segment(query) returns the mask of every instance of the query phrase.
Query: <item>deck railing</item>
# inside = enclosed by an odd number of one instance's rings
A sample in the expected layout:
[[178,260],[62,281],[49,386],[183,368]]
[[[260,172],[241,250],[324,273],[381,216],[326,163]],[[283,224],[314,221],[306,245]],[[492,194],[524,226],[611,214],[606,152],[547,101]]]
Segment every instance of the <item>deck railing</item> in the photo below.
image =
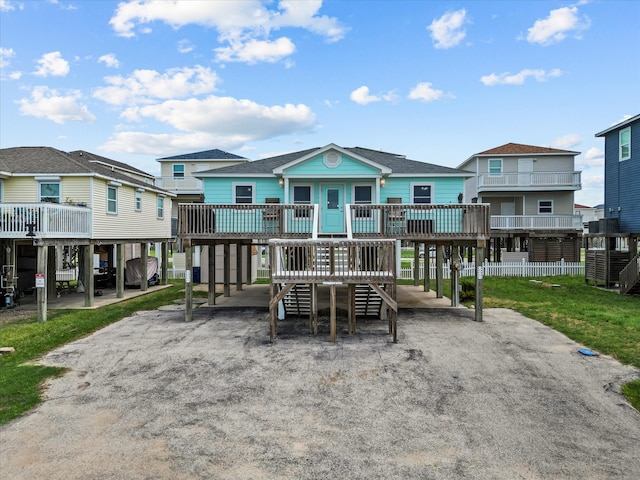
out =
[[455,239],[469,239],[488,238],[490,232],[489,223],[489,205],[481,204],[370,204],[366,205],[347,205],[347,223],[348,233],[355,238],[376,237],[406,239],[434,239],[438,240]]
[[203,192],[203,184],[202,180],[191,176],[187,176],[182,178],[175,178],[171,176],[164,176],[155,178],[155,185],[166,190],[179,193],[182,192]]
[[491,228],[497,230],[583,230],[582,215],[550,215],[542,214],[540,215],[519,215],[497,216],[491,216]]
[[478,188],[483,189],[500,189],[506,187],[517,187],[532,188],[537,187],[546,188],[563,187],[573,189],[579,188],[581,184],[581,172],[520,172],[518,173],[504,173],[499,175],[483,174],[479,175],[478,184]]
[[330,239],[326,240],[273,240],[269,241],[271,263],[270,264],[270,274],[272,283],[361,283],[374,282],[382,284],[395,282],[396,274],[395,249],[396,245],[395,240],[359,240]]
[[194,204],[179,204],[178,229],[179,236],[197,239],[235,238],[266,239],[275,237],[282,238],[311,238],[317,234],[317,205],[267,204]]
[[640,281],[640,255],[636,255],[620,272],[619,278],[620,290],[620,294],[626,294],[630,292]]
[[29,237],[40,238],[91,238],[92,232],[92,224],[91,209],[84,207],[42,202],[44,203],[0,203],[0,238],[25,238]]

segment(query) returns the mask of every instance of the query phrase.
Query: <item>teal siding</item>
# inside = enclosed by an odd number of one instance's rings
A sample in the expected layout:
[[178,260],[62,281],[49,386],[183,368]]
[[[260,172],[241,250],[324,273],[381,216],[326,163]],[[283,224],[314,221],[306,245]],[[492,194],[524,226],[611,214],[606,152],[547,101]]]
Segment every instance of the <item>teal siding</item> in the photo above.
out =
[[354,160],[348,157],[342,156],[342,161],[336,168],[329,168],[324,164],[322,155],[314,158],[285,170],[285,175],[307,175],[311,176],[326,175],[330,177],[334,177],[343,178],[350,175],[379,175],[380,171],[378,169]]
[[402,198],[402,203],[411,203],[411,185],[415,183],[427,183],[433,185],[433,196],[432,203],[448,204],[449,203],[458,203],[458,196],[463,190],[464,178],[458,178],[420,177],[412,178],[395,178],[391,177],[386,180],[385,186],[381,188],[380,203],[387,203],[387,198],[397,197]]
[[228,178],[224,179],[218,178],[203,178],[204,199],[205,203],[220,204],[227,204],[234,203],[234,195],[233,188],[234,184],[240,183],[255,184],[255,203],[265,203],[266,198],[279,198],[282,204],[284,200],[284,193],[283,188],[279,186],[277,178],[243,178]]

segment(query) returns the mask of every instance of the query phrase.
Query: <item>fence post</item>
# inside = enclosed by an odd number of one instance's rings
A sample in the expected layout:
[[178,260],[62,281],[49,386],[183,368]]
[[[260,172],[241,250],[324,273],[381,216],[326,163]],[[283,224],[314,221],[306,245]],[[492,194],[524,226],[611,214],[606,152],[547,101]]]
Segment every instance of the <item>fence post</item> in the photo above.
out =
[[561,263],[561,275],[565,275],[565,262],[564,258],[561,258],[560,265]]
[[526,276],[526,265],[524,257],[522,260],[522,271],[521,276],[524,277]]

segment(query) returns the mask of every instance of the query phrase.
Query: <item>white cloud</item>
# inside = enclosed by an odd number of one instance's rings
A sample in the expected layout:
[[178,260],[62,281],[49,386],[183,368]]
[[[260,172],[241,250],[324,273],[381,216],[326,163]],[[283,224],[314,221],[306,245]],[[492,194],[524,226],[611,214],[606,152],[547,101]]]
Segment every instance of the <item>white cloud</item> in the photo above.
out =
[[177,29],[183,26],[192,24],[216,28],[220,34],[219,41],[230,45],[216,49],[221,60],[254,62],[261,61],[272,62],[295,51],[291,40],[285,37],[273,41],[268,38],[271,31],[283,28],[301,28],[325,37],[329,41],[337,41],[344,37],[346,30],[335,18],[317,14],[322,6],[322,0],[301,1],[280,0],[275,9],[269,7],[273,2],[266,0],[246,0],[242,1],[224,0],[201,2],[168,2],[161,0],[129,0],[120,3],[109,23],[119,36],[132,37],[142,31],[143,25],[155,22],[163,22]]
[[466,32],[463,27],[465,23],[469,23],[467,16],[467,12],[464,8],[456,11],[446,13],[438,19],[434,20],[427,28],[430,32],[436,48],[447,49],[456,46],[465,38]]
[[109,86],[97,89],[94,93],[94,97],[113,105],[128,105],[142,103],[149,103],[155,99],[183,98],[192,95],[206,94],[215,91],[219,79],[216,73],[207,67],[197,65],[192,68],[172,68],[162,74],[154,70],[137,70],[127,77],[119,76],[113,76],[105,77],[105,81]]
[[594,167],[600,167],[604,166],[604,152],[596,147],[592,147],[586,152],[581,156],[576,159],[576,168],[581,169],[589,168]]
[[115,54],[111,53],[100,56],[98,60],[99,63],[104,63],[107,67],[114,68],[119,68],[120,65],[118,60]]
[[309,129],[315,121],[315,114],[305,105],[286,104],[282,106],[270,106],[261,105],[249,100],[226,97],[210,96],[204,99],[169,100],[158,104],[126,109],[122,114],[123,118],[132,120],[144,117],[151,118],[183,131],[215,132],[221,134],[236,135],[240,134],[253,140],[267,138],[297,131]]
[[70,68],[68,62],[62,58],[60,51],[55,51],[43,55],[37,62],[39,66],[37,70],[33,74],[37,76],[46,77],[51,75],[54,76],[66,76],[68,73]]
[[274,41],[260,40],[252,39],[245,42],[236,41],[232,41],[230,46],[226,47],[220,47],[213,50],[216,52],[216,60],[227,62],[242,62],[250,64],[254,64],[262,61],[265,62],[275,63],[281,59],[290,55],[295,51],[295,46],[289,38],[282,37]]
[[183,39],[178,42],[178,52],[181,53],[186,54],[184,53],[189,53],[195,49],[196,48],[192,45],[190,41],[186,39]]
[[[11,11],[15,10],[14,2],[10,2],[9,0],[0,0],[0,11]],[[22,8],[21,4],[19,8]]]
[[577,134],[568,134],[561,137],[556,138],[552,143],[552,147],[562,149],[570,149],[580,144],[581,140],[580,136]]
[[528,29],[527,40],[531,43],[537,43],[545,46],[560,42],[566,38],[569,33],[574,32],[574,35],[579,38],[580,32],[590,27],[590,20],[585,16],[582,21],[578,16],[578,9],[576,6],[559,8],[551,11],[546,19],[537,20],[532,27]]
[[4,69],[10,65],[10,63],[8,59],[11,58],[15,57],[15,53],[13,49],[9,49],[0,47],[0,68]]
[[82,122],[91,122],[95,121],[95,116],[91,114],[86,106],[79,103],[81,96],[80,92],[75,90],[70,90],[64,95],[59,94],[57,90],[49,88],[45,86],[37,86],[32,90],[30,99],[22,99],[16,102],[20,105],[19,109],[21,114],[50,120],[58,124],[63,124],[69,121]]
[[244,143],[309,130],[315,122],[315,114],[305,105],[264,106],[248,100],[240,100],[228,97],[210,96],[204,99],[171,100],[155,105],[140,107],[133,107],[124,111],[122,117],[131,120],[146,118],[151,118],[177,129],[182,133],[155,134],[133,131],[118,132],[100,148],[110,151],[153,154],[195,148],[207,148],[215,144],[220,148],[237,148]]
[[550,78],[558,77],[562,75],[562,71],[559,69],[554,69],[547,72],[547,71],[540,69],[525,69],[520,72],[515,74],[510,74],[509,72],[498,74],[493,73],[489,75],[482,76],[480,80],[485,86],[506,85],[523,85],[527,78],[531,77],[540,82],[546,81]]
[[409,93],[408,98],[414,100],[421,100],[427,102],[434,101],[442,98],[444,94],[443,91],[432,88],[432,84],[429,82],[421,82],[416,85]]
[[359,104],[364,105],[374,102],[377,102],[381,100],[381,98],[374,95],[370,95],[370,89],[366,86],[362,86],[351,92],[350,96],[351,100]]

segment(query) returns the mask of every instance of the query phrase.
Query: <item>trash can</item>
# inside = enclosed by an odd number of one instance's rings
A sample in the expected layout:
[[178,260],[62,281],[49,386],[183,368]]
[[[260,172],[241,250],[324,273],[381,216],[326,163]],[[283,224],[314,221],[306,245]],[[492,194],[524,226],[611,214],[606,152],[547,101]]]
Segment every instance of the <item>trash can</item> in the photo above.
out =
[[201,267],[193,267],[193,283],[197,283],[197,284],[201,283]]

